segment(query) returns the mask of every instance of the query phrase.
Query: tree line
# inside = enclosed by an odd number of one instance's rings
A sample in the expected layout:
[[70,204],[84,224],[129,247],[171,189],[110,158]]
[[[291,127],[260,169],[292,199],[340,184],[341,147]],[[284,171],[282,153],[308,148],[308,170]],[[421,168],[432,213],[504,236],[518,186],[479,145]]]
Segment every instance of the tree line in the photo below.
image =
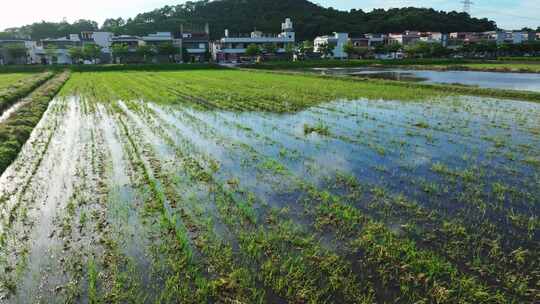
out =
[[483,31],[496,30],[496,22],[486,19],[473,18],[466,13],[437,11],[433,9],[408,7],[385,10],[380,8],[367,13],[358,8],[346,11],[323,7],[306,0],[224,0],[216,1],[203,0],[199,1],[190,1],[177,5],[167,6],[140,14],[133,18],[108,18],[100,28],[94,20],[79,20],[71,24],[65,21],[57,23],[44,21],[0,32],[0,39],[19,37],[29,37],[35,40],[65,36],[66,34],[100,30],[118,34],[143,35],[158,31],[178,32],[182,24],[186,30],[201,30],[201,24],[210,23],[211,39],[219,39],[227,28],[233,33],[248,33],[255,29],[271,33],[279,32],[281,23],[286,18],[292,18],[295,24],[295,30],[300,40],[312,39],[319,35],[336,31],[354,34],[373,33],[402,32],[406,30],[449,32],[464,31]]

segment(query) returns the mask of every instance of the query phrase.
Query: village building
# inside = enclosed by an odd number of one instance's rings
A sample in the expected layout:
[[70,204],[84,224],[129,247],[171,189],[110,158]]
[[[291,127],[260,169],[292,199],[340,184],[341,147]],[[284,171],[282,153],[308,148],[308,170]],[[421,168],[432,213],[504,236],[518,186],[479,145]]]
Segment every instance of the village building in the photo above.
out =
[[0,65],[15,64],[29,64],[36,63],[36,57],[34,52],[35,46],[35,42],[25,39],[5,39],[0,41]]
[[322,51],[325,46],[329,46],[332,48],[331,57],[340,59],[348,57],[348,55],[344,50],[345,45],[349,44],[349,37],[348,33],[339,33],[335,32],[332,36],[320,36],[315,38],[314,43],[314,51],[318,53],[322,53]]
[[286,54],[288,48],[292,48],[294,46],[296,37],[291,19],[287,18],[283,24],[282,22],[282,32],[276,35],[272,34],[265,34],[259,31],[255,31],[248,35],[231,35],[229,31],[225,29],[225,36],[213,44],[212,51],[212,55],[215,61],[221,62],[223,61],[232,62],[240,60],[241,58],[245,56],[248,46],[255,45],[262,49],[264,49],[266,45],[271,45],[275,46],[277,55],[281,55]]
[[175,40],[176,40],[173,36],[171,32],[159,32],[155,33],[149,34],[148,35],[141,37],[142,42],[141,45],[156,46],[162,45],[165,44],[174,44]]
[[31,53],[34,53],[36,57],[36,61],[45,64],[71,64],[75,63],[68,50],[75,47],[81,48],[89,44],[94,44],[99,46],[101,50],[102,56],[96,60],[100,63],[107,63],[111,61],[111,53],[112,53],[110,41],[113,34],[108,32],[83,32],[79,34],[70,34],[63,37],[42,39],[39,44],[34,49]]
[[113,37],[113,33],[107,32],[94,32],[88,31],[90,32],[82,32],[80,36],[81,38],[81,42],[83,47],[88,44],[94,44],[99,46],[101,50],[101,55],[97,62],[102,63],[108,63],[112,62],[112,58],[111,39]]
[[399,44],[405,46],[414,44],[419,41],[420,41],[421,37],[421,33],[417,31],[406,31],[403,33],[392,33],[388,34],[388,44]]
[[430,43],[436,43],[440,44],[445,47],[447,46],[448,42],[448,34],[446,34],[439,32],[421,32],[420,35],[420,41]]
[[118,45],[124,45],[128,47],[128,51],[131,52],[135,52],[139,46],[143,44],[143,40],[139,37],[138,36],[126,35],[118,35],[120,36],[115,36],[111,37],[110,42],[111,48],[112,48]]
[[181,27],[180,38],[182,42],[182,47],[186,54],[185,54],[187,58],[182,58],[186,61],[191,62],[201,62],[208,61],[210,56],[210,32],[209,25],[210,24],[206,23],[203,30],[194,29],[190,30],[184,30],[184,26]]
[[40,42],[40,48],[36,50],[36,54],[40,57],[40,61],[45,64],[73,64],[72,59],[69,53],[69,49],[73,47],[82,47],[82,42],[78,34],[70,34],[66,36],[58,38],[52,38],[42,39]]

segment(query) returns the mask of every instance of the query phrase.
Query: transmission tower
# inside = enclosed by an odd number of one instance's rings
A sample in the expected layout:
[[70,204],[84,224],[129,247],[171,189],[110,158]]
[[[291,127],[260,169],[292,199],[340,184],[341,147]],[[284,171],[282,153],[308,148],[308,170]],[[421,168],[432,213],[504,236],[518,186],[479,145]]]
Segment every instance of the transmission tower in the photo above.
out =
[[461,2],[463,5],[463,12],[464,12],[470,15],[471,11],[471,7],[474,3],[470,0],[464,0]]

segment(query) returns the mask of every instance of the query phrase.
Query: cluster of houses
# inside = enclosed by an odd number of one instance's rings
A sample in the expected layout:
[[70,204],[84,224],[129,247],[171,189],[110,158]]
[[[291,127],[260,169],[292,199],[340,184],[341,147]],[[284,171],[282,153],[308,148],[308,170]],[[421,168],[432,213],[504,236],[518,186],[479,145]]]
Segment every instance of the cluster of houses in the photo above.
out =
[[[183,29],[176,33],[166,32],[159,32],[143,36],[118,35],[108,32],[83,32],[79,34],[71,34],[64,37],[34,41],[22,39],[10,40],[0,40],[0,65],[9,63],[18,64],[72,64],[81,62],[71,57],[70,48],[83,48],[87,45],[98,45],[101,55],[90,63],[114,63],[119,59],[114,56],[115,46],[124,46],[128,54],[133,54],[133,56],[124,56],[129,63],[130,57],[135,61],[140,59],[136,52],[143,46],[159,47],[161,45],[170,45],[179,51],[172,59],[176,62],[184,61],[201,62],[206,60],[210,51],[209,25],[205,25],[204,30],[198,31],[183,31]],[[1,48],[6,45],[24,47],[27,55],[16,58],[10,53],[8,48]]]
[[[314,39],[314,51],[319,54],[326,45],[332,45],[335,47],[330,57],[339,58],[347,58],[348,56],[344,49],[345,45],[350,44],[354,47],[374,50],[381,46],[389,46],[393,45],[408,46],[416,44],[420,42],[429,43],[436,43],[446,48],[453,50],[457,49],[467,44],[486,43],[495,43],[496,45],[509,44],[519,44],[527,42],[540,40],[540,33],[521,31],[504,31],[477,32],[458,32],[450,33],[432,32],[406,31],[402,33],[374,34],[366,34],[356,37],[351,37],[346,33],[335,33],[329,36],[321,36]],[[394,52],[390,53],[382,52],[375,56],[380,59],[396,59],[403,56],[403,52]]]
[[[164,44],[171,45],[179,51],[172,60],[176,62],[199,62],[206,61],[211,59],[216,62],[237,62],[247,57],[248,49],[254,46],[262,50],[271,45],[273,56],[280,57],[295,51],[297,42],[292,20],[288,18],[281,25],[281,32],[276,34],[266,34],[259,31],[254,31],[249,34],[233,34],[227,29],[221,39],[211,42],[209,25],[205,25],[204,30],[194,31],[184,31],[183,26],[178,33],[164,32],[159,32],[145,36],[114,35],[108,32],[85,32],[54,39],[44,39],[40,41],[18,40],[0,40],[0,65],[9,63],[30,64],[48,64],[52,63],[65,64],[76,63],[69,50],[74,47],[83,47],[88,44],[95,44],[101,48],[101,57],[94,62],[105,63],[114,63],[116,59],[114,55],[115,46],[121,45],[127,48],[127,52],[135,54],[141,46],[149,46],[158,47]],[[331,35],[316,37],[313,43],[312,53],[317,54],[327,53],[323,57],[342,58],[348,58],[345,45],[351,45],[356,48],[365,48],[371,50],[381,49],[381,46],[399,45],[404,46],[413,45],[419,42],[436,43],[450,49],[473,43],[488,42],[499,44],[519,44],[528,41],[540,40],[540,33],[517,31],[461,32],[451,33],[406,31],[402,33],[368,34],[352,37],[347,33],[335,33]],[[14,58],[1,46],[17,44],[26,49],[26,55],[21,58]],[[377,54],[378,58],[389,59],[389,54]],[[397,58],[395,52],[392,58]],[[328,45],[332,46],[329,52]]]

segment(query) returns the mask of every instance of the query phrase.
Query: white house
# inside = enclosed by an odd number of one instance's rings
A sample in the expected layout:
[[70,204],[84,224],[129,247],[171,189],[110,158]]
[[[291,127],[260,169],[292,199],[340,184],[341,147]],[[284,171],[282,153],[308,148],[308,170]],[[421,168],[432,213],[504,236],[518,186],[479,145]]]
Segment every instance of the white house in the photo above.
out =
[[53,64],[51,63],[64,64],[72,64],[73,61],[69,54],[69,49],[75,47],[82,47],[88,44],[95,44],[101,47],[101,49],[103,56],[99,60],[99,62],[110,62],[112,50],[111,49],[111,43],[113,34],[109,32],[83,32],[79,34],[70,34],[64,37],[57,38],[53,39],[49,38],[41,40],[40,46],[33,46],[30,53],[32,58],[32,61]]
[[271,44],[275,46],[277,54],[282,54],[286,52],[288,46],[293,46],[295,42],[295,33],[293,27],[293,23],[290,18],[287,18],[283,24],[282,22],[282,32],[279,34],[265,34],[259,31],[255,31],[249,35],[238,35],[234,36],[230,34],[228,30],[225,30],[225,36],[213,44],[212,53],[213,58],[217,61],[235,61],[245,55],[247,47],[253,44],[262,48],[266,45]]
[[57,63],[58,64],[72,64],[72,59],[69,54],[68,50],[73,47],[79,47],[83,44],[78,34],[71,34],[64,37],[56,38],[49,38],[41,40],[41,48],[36,49],[36,54],[42,58],[42,61],[45,61],[49,64]]
[[404,46],[414,44],[420,40],[421,38],[421,33],[417,31],[406,31],[402,33],[392,33],[388,34],[388,43],[391,44],[399,44]]
[[333,36],[320,36],[315,38],[314,43],[314,51],[317,53],[321,53],[323,46],[327,45],[334,46],[332,54],[332,58],[346,58],[349,56],[345,53],[344,48],[349,42],[349,37],[348,33],[339,33],[335,32]]
[[150,34],[146,36],[141,37],[141,38],[145,45],[158,45],[166,43],[170,43],[172,44],[174,40],[174,38],[171,32],[158,32],[156,33]]
[[110,54],[111,52],[111,38],[113,37],[113,33],[109,32],[82,32],[81,35],[83,42],[95,43],[97,45],[101,47],[102,52],[106,54]]
[[420,35],[420,41],[424,42],[433,43],[438,43],[446,47],[448,43],[448,35],[440,32],[421,32]]

